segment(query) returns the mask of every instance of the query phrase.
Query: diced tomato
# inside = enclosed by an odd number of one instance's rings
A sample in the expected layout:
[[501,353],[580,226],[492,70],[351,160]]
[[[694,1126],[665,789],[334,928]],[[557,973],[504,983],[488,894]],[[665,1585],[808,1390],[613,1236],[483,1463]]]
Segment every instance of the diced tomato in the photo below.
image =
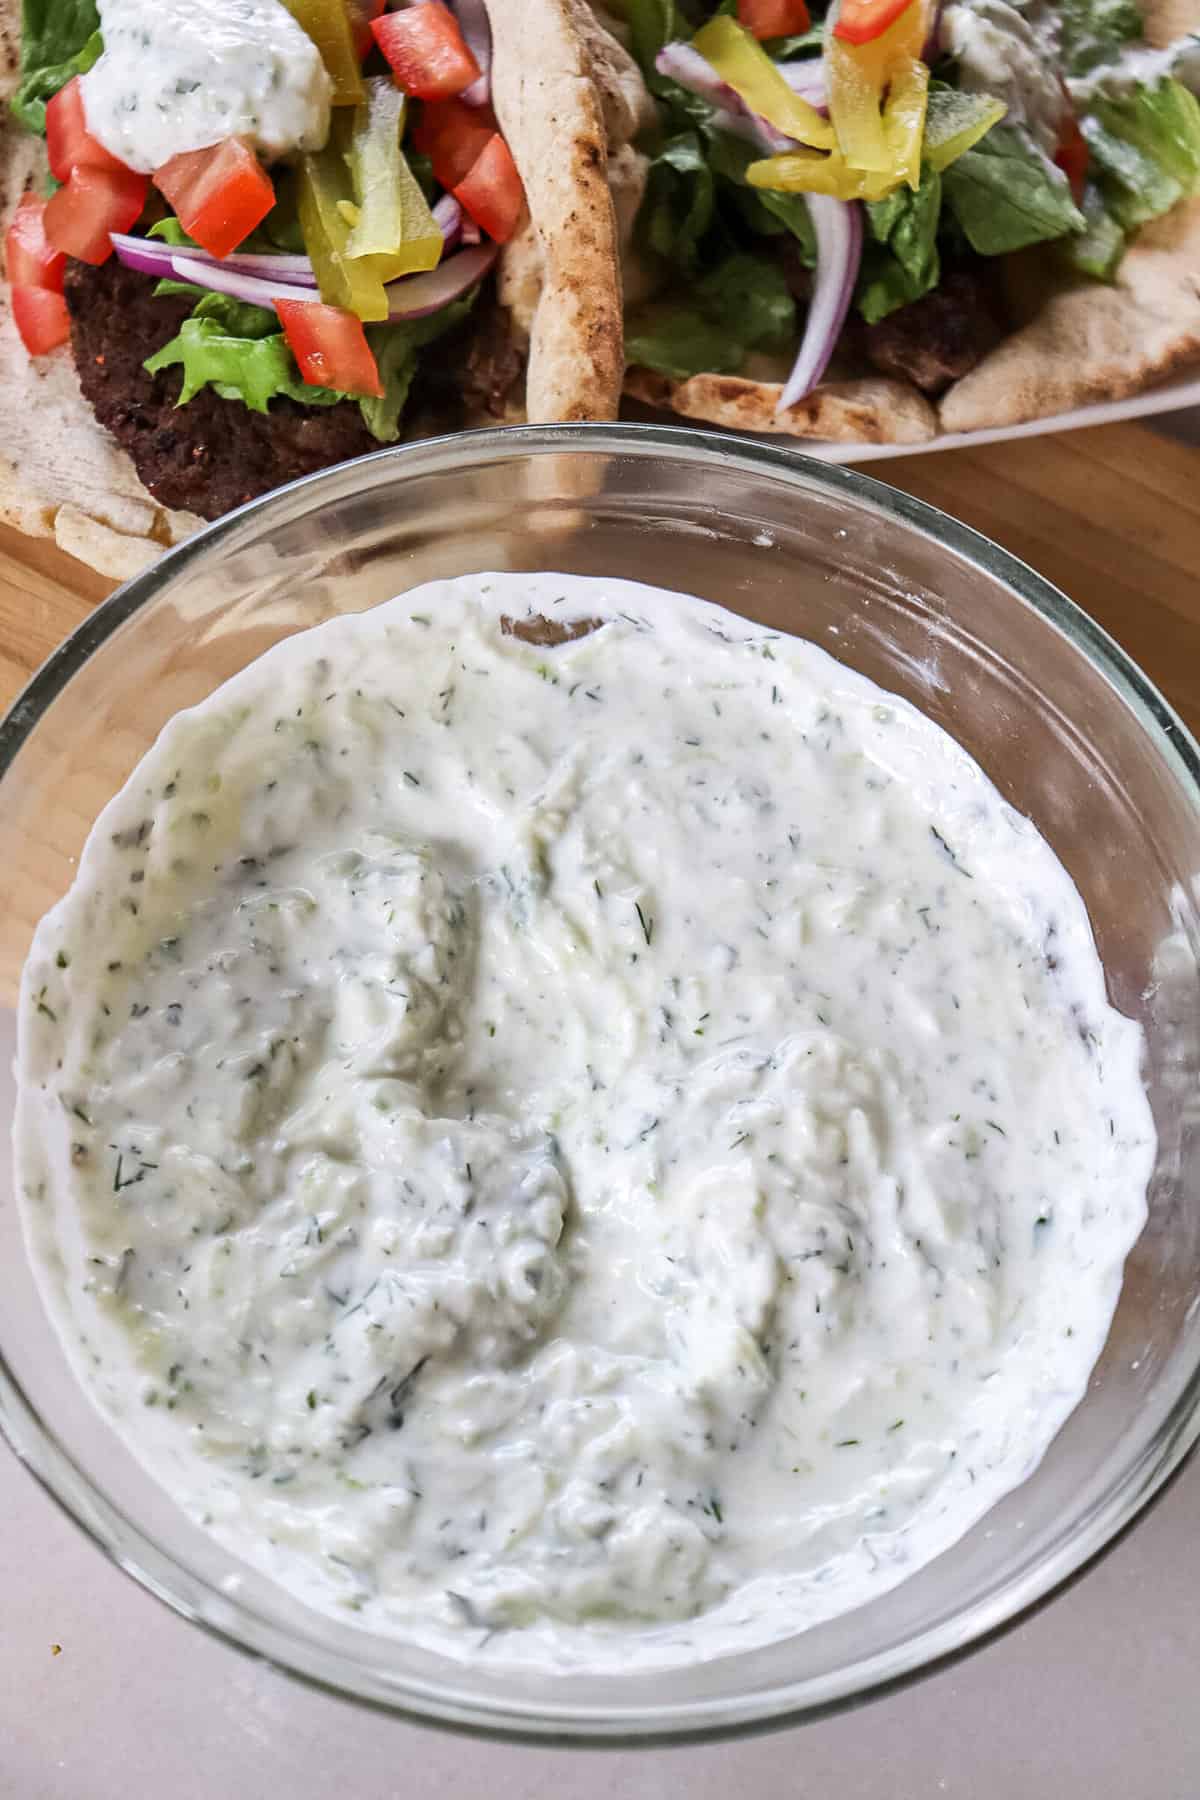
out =
[[841,10],[834,26],[834,36],[852,44],[862,44],[870,42],[882,35],[911,5],[921,5],[921,0],[842,0]]
[[304,381],[311,385],[331,388],[354,394],[381,397],[384,393],[375,359],[368,344],[361,320],[345,309],[320,303],[278,299],[274,304]]
[[6,271],[10,286],[40,288],[59,293],[64,290],[65,256],[47,243],[44,227],[45,201],[25,192],[19,201],[5,236]]
[[272,182],[246,139],[231,136],[208,148],[176,155],[154,172],[154,184],[172,205],[184,230],[209,254],[223,258],[236,249],[274,206],[275,196]]
[[764,41],[798,34],[808,31],[811,20],[806,0],[737,0],[737,19],[757,40]]
[[431,159],[434,176],[442,187],[452,191],[470,172],[496,132],[496,124],[489,108],[473,108],[460,101],[450,101],[425,104],[411,135],[413,146]]
[[1058,144],[1053,159],[1055,163],[1067,176],[1076,205],[1082,204],[1089,161],[1089,149],[1074,112],[1068,105],[1060,123]]
[[11,301],[14,321],[25,348],[32,355],[43,355],[69,338],[69,317],[64,296],[43,287],[15,285],[11,289]]
[[374,41],[372,23],[384,12],[386,0],[349,0],[349,9],[354,46],[360,62],[365,58]]
[[400,12],[388,13],[372,21],[371,29],[375,39],[391,67],[398,86],[414,97],[431,100],[448,99],[462,92],[481,76],[478,63],[464,41],[458,22],[442,0],[422,0]]
[[452,187],[451,191],[473,220],[495,241],[503,243],[511,237],[520,216],[524,199],[522,183],[505,140],[494,132],[467,174]]
[[80,79],[77,75],[46,103],[46,142],[51,172],[58,181],[65,182],[76,167],[83,166],[122,171],[125,166],[99,143],[87,129]]
[[44,227],[46,238],[54,249],[94,265],[102,264],[112,252],[110,232],[127,232],[143,211],[149,186],[148,178],[123,168],[118,170],[79,166],[45,204]]

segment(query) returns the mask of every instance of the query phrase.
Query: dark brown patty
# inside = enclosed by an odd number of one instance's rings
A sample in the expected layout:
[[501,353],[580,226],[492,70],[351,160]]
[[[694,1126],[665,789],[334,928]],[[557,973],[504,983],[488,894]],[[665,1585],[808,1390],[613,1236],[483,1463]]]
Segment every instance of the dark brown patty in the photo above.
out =
[[968,372],[995,346],[1001,334],[986,281],[973,270],[961,269],[946,274],[938,288],[863,330],[862,340],[867,360],[886,374],[908,379],[924,392],[935,397]]
[[[99,420],[131,456],[143,485],[164,505],[212,519],[288,481],[380,448],[353,401],[314,409],[280,396],[263,415],[205,388],[184,407],[176,407],[183,374],[178,366],[149,376],[143,362],[178,333],[194,302],[186,296],[154,298],[154,279],[127,269],[113,257],[99,268],[70,262],[66,284],[72,345],[81,388]],[[512,344],[506,316],[490,294],[484,294],[460,329],[425,349],[404,422],[405,437],[440,435],[487,416],[500,420],[524,373],[524,358]]]
[[353,401],[313,410],[280,396],[263,415],[205,389],[183,408],[175,406],[182,384],[182,370],[174,367],[151,377],[141,364],[175,335],[194,304],[188,297],[154,299],[152,278],[123,268],[115,256],[97,269],[74,261],[67,267],[66,296],[71,318],[71,342],[81,387],[99,420],[129,454],[145,487],[163,506],[188,510],[210,519],[295,478],[379,448]]

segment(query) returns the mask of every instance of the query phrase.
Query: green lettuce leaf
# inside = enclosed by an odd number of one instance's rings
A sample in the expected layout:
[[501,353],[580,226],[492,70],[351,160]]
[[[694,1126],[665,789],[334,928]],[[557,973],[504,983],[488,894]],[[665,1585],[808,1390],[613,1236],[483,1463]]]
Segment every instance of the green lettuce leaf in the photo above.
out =
[[648,82],[652,85],[655,74],[655,59],[659,50],[668,42],[681,35],[691,34],[677,22],[675,0],[621,0],[620,9],[628,25],[632,52]]
[[796,330],[796,303],[782,271],[775,263],[746,252],[729,256],[695,286],[696,301],[705,312],[742,341],[747,350],[781,350],[787,348]]
[[209,290],[204,289],[195,284],[177,280],[172,277],[164,277],[159,279],[153,290],[153,297],[188,297],[198,302]]
[[1170,210],[1178,201],[1200,189],[1200,101],[1178,82],[1165,77],[1152,84],[1140,84],[1118,98],[1097,97],[1080,125],[1091,154],[1093,173],[1108,210],[1121,228],[1131,229]]
[[1096,67],[1115,61],[1124,45],[1142,39],[1144,24],[1137,0],[1057,0],[1054,9],[1060,28],[1059,44],[1063,73],[1072,77],[1083,76]]
[[183,382],[177,405],[182,406],[209,384],[223,399],[240,400],[254,412],[267,413],[271,400],[282,395],[310,406],[332,405],[345,396],[335,391],[304,384],[282,333],[252,338],[230,334],[217,317],[192,317],[185,320],[178,334],[145,362],[144,367],[152,374],[170,366],[183,365]]
[[192,317],[215,320],[227,335],[250,339],[265,338],[279,333],[278,319],[273,309],[250,303],[210,290],[205,290],[202,298],[193,310]]
[[918,190],[900,186],[883,201],[866,204],[867,237],[854,303],[866,322],[874,324],[899,307],[917,300],[937,286],[941,274],[937,237],[942,205],[942,176],[936,171],[925,167]]
[[95,0],[23,0],[20,79],[9,105],[15,117],[28,129],[40,135],[45,133],[45,104],[77,74],[84,73],[96,62],[103,49]]
[[672,379],[683,380],[700,373],[729,374],[739,372],[745,357],[745,347],[717,323],[704,317],[694,306],[681,302],[652,304],[638,309],[626,322],[625,339],[626,360],[632,365],[644,366]]
[[395,442],[422,348],[461,324],[471,311],[478,293],[477,288],[428,318],[368,327],[366,335],[375,358],[385,392],[381,398],[363,396],[359,401],[360,411],[369,430],[382,443]]
[[997,125],[974,147],[951,164],[942,175],[944,199],[974,251],[982,255],[1005,254],[1040,241],[1055,239],[1086,229],[1083,215],[1075,205],[1067,178],[1028,145],[1015,129]]
[[[304,382],[273,310],[167,279],[159,282],[155,293],[201,293],[201,297],[177,335],[144,363],[150,373],[182,364],[183,382],[177,405],[184,405],[208,385],[224,399],[241,402],[258,413],[267,413],[272,400],[282,395],[310,407],[326,407],[353,396]],[[367,427],[381,443],[395,441],[422,348],[463,322],[478,296],[477,288],[430,317],[369,328],[367,334],[385,391],[382,397],[359,397],[358,404]],[[173,243],[178,235],[173,219],[155,234]]]
[[639,227],[645,246],[686,273],[693,270],[697,264],[700,242],[712,224],[714,212],[714,181],[700,136],[690,130],[667,139],[650,162],[644,200],[639,215]]
[[800,260],[808,267],[816,267],[816,243],[810,216],[803,194],[754,189],[745,184],[746,167],[762,155],[758,148],[728,133],[716,131],[706,140],[708,165],[727,187],[725,191],[749,230],[758,236],[777,237],[786,233],[795,239]]
[[774,263],[747,253],[734,253],[694,284],[688,301],[653,303],[632,312],[626,327],[627,360],[679,380],[700,373],[737,373],[751,350],[780,351],[789,348],[796,334],[796,303],[783,274]]
[[1090,180],[1085,190],[1082,208],[1087,228],[1083,233],[1065,237],[1056,247],[1059,258],[1069,270],[1096,280],[1110,281],[1116,273],[1126,246],[1126,234],[1109,211],[1100,190]]
[[975,146],[999,121],[1005,110],[1003,103],[988,95],[957,89],[942,81],[931,80],[929,87],[922,148],[923,161],[941,172],[967,150]]

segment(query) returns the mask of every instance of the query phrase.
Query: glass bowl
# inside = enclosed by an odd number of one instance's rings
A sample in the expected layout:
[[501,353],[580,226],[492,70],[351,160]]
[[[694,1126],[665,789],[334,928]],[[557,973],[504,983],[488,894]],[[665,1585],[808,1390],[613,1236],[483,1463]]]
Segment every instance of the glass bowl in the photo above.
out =
[[32,1473],[116,1562],[179,1612],[241,1648],[362,1701],[469,1729],[579,1741],[677,1739],[809,1717],[891,1685],[972,1646],[1047,1596],[1113,1540],[1178,1466],[1200,1433],[1200,887],[1200,752],[1177,717],[1121,651],[1061,594],[996,546],[926,506],[854,472],[700,431],[600,425],[482,432],[390,450],[292,485],[202,531],[113,595],[44,666],[0,728],[0,1003],[10,1040],[19,971],[36,919],[66,888],[87,829],[172,713],[197,701],[280,638],[339,613],[367,609],[429,578],[507,567],[631,577],[699,594],[776,628],[802,634],[919,707],[958,738],[1052,844],[1086,898],[1115,1005],[1142,1022],[1159,1146],[1148,1224],[1130,1259],[1114,1327],[1087,1394],[1033,1476],[948,1552],[868,1607],[763,1649],[664,1673],[562,1674],[475,1670],[311,1612],[194,1528],[140,1467],[74,1381],[31,1276],[7,1168],[0,1189],[0,1426]]

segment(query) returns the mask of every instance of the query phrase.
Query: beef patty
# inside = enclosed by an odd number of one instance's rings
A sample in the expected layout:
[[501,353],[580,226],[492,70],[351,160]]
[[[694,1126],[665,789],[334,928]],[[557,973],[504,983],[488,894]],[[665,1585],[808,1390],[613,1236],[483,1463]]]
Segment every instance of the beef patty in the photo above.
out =
[[[353,400],[312,409],[283,396],[273,399],[265,415],[204,388],[185,407],[176,406],[184,373],[178,366],[149,375],[143,362],[176,335],[195,304],[188,296],[154,298],[154,280],[122,265],[115,256],[99,267],[70,262],[66,282],[72,348],[82,392],[99,420],[129,454],[144,486],[161,504],[213,519],[283,483],[380,448]],[[485,294],[461,328],[426,349],[404,425],[405,435],[429,436],[460,429],[468,415],[503,418],[508,398],[523,375],[524,359],[510,342],[506,319],[496,302]]]
[[238,401],[226,401],[206,387],[184,407],[175,407],[182,384],[182,368],[175,367],[150,376],[141,365],[176,334],[195,303],[189,296],[154,298],[152,278],[125,268],[114,256],[98,268],[71,261],[65,288],[71,320],[71,343],[81,388],[99,420],[129,454],[145,487],[161,504],[213,519],[285,482],[379,447],[352,401],[312,410],[283,396],[273,401],[267,414],[255,413]]

